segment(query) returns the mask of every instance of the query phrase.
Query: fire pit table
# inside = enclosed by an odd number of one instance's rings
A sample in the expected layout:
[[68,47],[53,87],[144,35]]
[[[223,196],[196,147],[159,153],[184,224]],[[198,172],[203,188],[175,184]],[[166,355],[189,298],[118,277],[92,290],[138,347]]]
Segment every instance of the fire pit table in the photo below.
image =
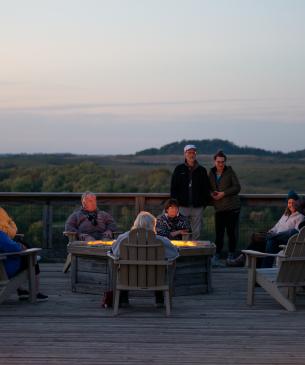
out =
[[[77,292],[100,294],[111,287],[111,276],[112,270],[111,265],[111,261],[108,260],[107,253],[111,248],[113,241],[92,241],[88,242],[80,241],[76,241],[68,244],[68,251],[71,255],[71,279],[72,291]],[[216,249],[215,244],[208,241],[172,241],[173,244],[179,248],[180,255],[176,262],[176,269],[174,283],[175,291],[175,295],[191,295],[211,292],[212,288],[211,267],[211,258],[214,254]]]

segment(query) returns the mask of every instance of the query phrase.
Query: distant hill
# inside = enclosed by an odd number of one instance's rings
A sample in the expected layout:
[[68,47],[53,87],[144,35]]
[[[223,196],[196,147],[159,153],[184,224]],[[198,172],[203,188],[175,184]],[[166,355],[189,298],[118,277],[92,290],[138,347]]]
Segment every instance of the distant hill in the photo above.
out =
[[293,152],[285,153],[278,151],[274,152],[258,148],[245,146],[243,147],[238,146],[232,142],[226,140],[216,139],[207,139],[203,140],[183,140],[179,142],[174,142],[163,146],[159,148],[151,148],[140,151],[135,154],[138,155],[172,155],[181,154],[185,145],[188,144],[195,144],[200,154],[214,154],[218,150],[223,150],[226,154],[243,155],[270,156],[277,156],[292,158],[305,158],[305,150]]

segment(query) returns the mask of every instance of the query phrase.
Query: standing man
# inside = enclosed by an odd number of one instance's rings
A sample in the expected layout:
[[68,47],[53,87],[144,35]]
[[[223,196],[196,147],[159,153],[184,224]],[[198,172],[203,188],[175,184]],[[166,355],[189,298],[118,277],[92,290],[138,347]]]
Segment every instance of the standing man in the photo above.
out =
[[173,173],[171,183],[171,197],[177,200],[180,206],[180,212],[190,220],[192,231],[192,237],[195,241],[199,239],[202,225],[202,218],[203,210],[207,204],[209,199],[210,193],[209,181],[206,169],[197,162],[196,157],[196,146],[191,144],[184,147],[184,152],[185,162],[176,167]]

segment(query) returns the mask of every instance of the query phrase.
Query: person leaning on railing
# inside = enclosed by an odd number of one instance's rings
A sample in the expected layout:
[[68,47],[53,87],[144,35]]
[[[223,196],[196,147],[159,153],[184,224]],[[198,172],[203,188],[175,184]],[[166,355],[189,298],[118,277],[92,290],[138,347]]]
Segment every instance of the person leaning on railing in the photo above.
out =
[[[0,207],[0,253],[20,252],[30,247],[24,242],[17,242],[16,233],[17,235],[17,227],[15,223],[11,217],[7,213],[4,209]],[[20,271],[26,268],[27,262],[25,257],[11,256],[4,261],[4,265],[7,276],[10,278],[16,275]],[[37,301],[44,301],[48,299],[48,296],[43,294],[39,291],[39,277],[40,269],[38,263],[35,263],[35,269],[36,279],[37,295],[36,297]],[[18,288],[17,291],[20,300],[27,299],[29,298],[29,291],[22,288]]]
[[75,232],[80,240],[88,241],[92,240],[113,239],[113,232],[117,231],[117,226],[112,216],[108,213],[104,211],[99,210],[97,206],[97,202],[95,194],[91,192],[87,191],[82,195],[81,200],[82,207],[78,209],[69,216],[66,222],[65,227],[65,232]]
[[[299,232],[300,228],[303,228],[305,217],[300,211],[304,210],[304,202],[299,202],[299,197],[297,193],[293,191],[289,191],[287,197],[287,206],[284,213],[278,222],[267,232],[252,236],[252,241],[246,250],[251,250],[269,253],[277,253],[281,250],[280,245],[286,244],[289,238],[293,235]],[[269,268],[273,266],[274,257],[265,257],[265,258],[257,260],[257,267]],[[228,266],[244,266],[245,260],[245,255],[242,254],[233,260],[229,260],[227,263]],[[254,240],[256,236],[258,239]]]

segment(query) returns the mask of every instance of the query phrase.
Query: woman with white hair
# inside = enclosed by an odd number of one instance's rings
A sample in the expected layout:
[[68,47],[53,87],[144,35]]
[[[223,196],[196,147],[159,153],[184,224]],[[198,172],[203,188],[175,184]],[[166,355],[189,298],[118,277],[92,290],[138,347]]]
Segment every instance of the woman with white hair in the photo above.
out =
[[[131,229],[143,228],[147,230],[150,230],[156,233],[156,227],[157,219],[150,213],[145,211],[141,211],[136,218]],[[178,250],[171,242],[168,238],[156,235],[156,237],[163,242],[165,249],[165,259],[175,259],[178,255]],[[114,255],[119,257],[120,253],[119,248],[120,250],[120,245],[123,240],[128,237],[130,231],[128,231],[118,236],[117,240],[113,243],[112,247],[112,251]]]
[[[136,229],[141,228],[156,233],[156,225],[157,219],[150,213],[145,211],[141,211],[136,218],[131,229]],[[156,238],[160,240],[164,244],[165,252],[165,259],[173,259],[179,256],[178,250],[171,242],[168,238],[157,235],[156,234]],[[113,243],[112,247],[112,251],[115,256],[120,257],[120,245],[124,239],[128,238],[129,232],[128,231],[118,236],[117,240]],[[129,306],[128,291],[121,291],[120,296],[120,306]],[[163,293],[159,291],[155,291],[156,300],[156,304],[158,308],[164,305]]]

